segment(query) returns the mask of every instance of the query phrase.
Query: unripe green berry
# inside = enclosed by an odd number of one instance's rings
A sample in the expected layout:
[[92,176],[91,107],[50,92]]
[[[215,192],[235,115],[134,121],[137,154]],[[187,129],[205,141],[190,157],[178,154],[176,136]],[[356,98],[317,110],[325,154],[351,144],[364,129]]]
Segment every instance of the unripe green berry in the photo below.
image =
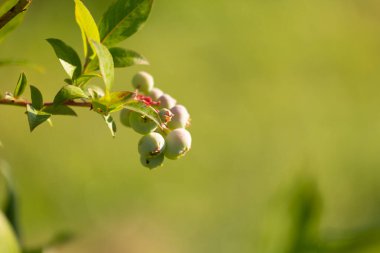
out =
[[141,138],[138,144],[138,151],[142,157],[152,157],[157,156],[161,154],[165,148],[165,140],[160,133],[153,132],[146,135]]
[[133,111],[133,112],[130,113],[129,120],[130,125],[136,132],[144,135],[149,133],[155,130],[157,127],[156,123],[148,117]]
[[173,115],[170,122],[168,122],[167,126],[171,129],[181,128],[185,128],[189,122],[190,116],[187,110],[184,106],[180,105],[177,105],[170,109]]
[[162,122],[166,124],[166,123],[170,122],[173,116],[173,114],[170,110],[166,108],[162,108],[161,110],[160,108],[159,114],[158,112],[160,118]]
[[158,88],[154,88],[150,91],[149,95],[154,101],[158,100],[158,98],[164,94],[163,91]]
[[166,137],[166,142],[165,155],[167,158],[175,160],[183,156],[190,150],[192,141],[190,133],[185,129],[181,128],[179,128],[170,132]]
[[134,76],[132,80],[132,84],[134,88],[145,94],[148,94],[153,88],[154,84],[154,80],[152,76],[148,73],[143,71],[141,71],[134,75]]
[[143,166],[148,168],[151,169],[158,168],[156,167],[162,166],[164,159],[164,155],[163,153],[159,155],[154,157],[148,157],[142,156],[140,157],[140,161]]
[[132,111],[128,109],[125,109],[125,108],[120,111],[120,121],[123,125],[127,127],[131,127],[129,119],[130,115],[130,114]]
[[175,106],[177,101],[174,98],[167,94],[164,94],[158,98],[158,102],[160,102],[160,103],[159,107],[161,108],[165,108],[170,109]]

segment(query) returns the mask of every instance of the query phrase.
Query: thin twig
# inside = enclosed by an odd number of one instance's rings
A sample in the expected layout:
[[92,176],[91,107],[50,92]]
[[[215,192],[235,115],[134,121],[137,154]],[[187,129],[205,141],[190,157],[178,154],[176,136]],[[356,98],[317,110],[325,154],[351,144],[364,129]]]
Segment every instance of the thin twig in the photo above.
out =
[[[5,105],[10,105],[22,107],[26,107],[27,105],[31,105],[32,103],[28,101],[22,100],[16,100],[4,99],[0,99],[0,104]],[[91,102],[84,101],[76,102],[78,101],[69,100],[62,104],[69,106],[80,107],[84,107],[91,108],[92,106]],[[47,102],[42,105],[47,106],[51,106],[55,104],[52,102]]]
[[28,7],[32,1],[33,0],[19,0],[13,7],[0,17],[0,29],[2,28],[9,22],[19,14],[25,11]]

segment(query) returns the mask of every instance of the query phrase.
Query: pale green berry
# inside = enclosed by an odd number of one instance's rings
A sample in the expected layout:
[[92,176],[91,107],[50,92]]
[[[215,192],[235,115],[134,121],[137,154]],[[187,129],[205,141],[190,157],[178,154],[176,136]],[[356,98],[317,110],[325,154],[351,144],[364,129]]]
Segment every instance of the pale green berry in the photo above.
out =
[[165,148],[165,140],[160,133],[153,132],[146,135],[141,138],[138,144],[138,152],[139,152],[141,156],[148,157],[153,157],[158,155],[162,153]]
[[173,115],[170,122],[168,122],[167,126],[171,129],[181,128],[185,128],[189,122],[190,116],[187,110],[184,106],[180,105],[177,105],[170,109]]
[[183,156],[190,150],[191,146],[192,139],[190,134],[187,130],[182,128],[179,128],[172,131],[167,135],[165,140],[166,142],[165,155],[167,158],[175,160]]
[[136,132],[144,135],[149,133],[155,130],[157,127],[156,123],[148,117],[133,111],[133,112],[130,113],[129,119],[129,123],[130,125]]
[[150,91],[149,95],[154,101],[158,100],[158,98],[164,94],[163,91],[158,88],[154,88]]
[[166,108],[162,108],[161,110],[160,108],[159,114],[158,112],[160,118],[162,122],[166,124],[166,123],[170,122],[173,116],[173,114],[170,110]]
[[141,72],[136,73],[133,78],[132,80],[132,84],[134,88],[145,94],[147,94],[152,90],[154,85],[154,81],[153,76],[148,73],[143,71],[139,71]]
[[125,108],[120,111],[120,121],[123,125],[127,127],[131,127],[129,118],[130,116],[130,114],[132,111],[128,109],[125,109]]
[[158,168],[156,167],[162,166],[164,159],[164,155],[163,153],[159,155],[154,157],[148,157],[142,156],[140,157],[140,161],[143,166],[148,168],[151,169]]
[[160,103],[159,107],[161,108],[165,108],[170,109],[175,106],[177,101],[174,98],[167,94],[164,94],[158,98],[158,102]]

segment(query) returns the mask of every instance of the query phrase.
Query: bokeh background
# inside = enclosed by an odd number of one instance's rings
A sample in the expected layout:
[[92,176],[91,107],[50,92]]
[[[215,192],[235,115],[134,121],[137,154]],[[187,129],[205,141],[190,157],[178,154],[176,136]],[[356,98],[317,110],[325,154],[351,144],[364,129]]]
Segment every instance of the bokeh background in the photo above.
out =
[[[99,116],[84,109],[76,109],[80,117],[53,117],[54,128],[45,123],[30,134],[24,109],[0,106],[0,138],[4,146],[0,151],[0,156],[10,164],[21,201],[21,223],[27,245],[35,246],[47,241],[58,231],[73,231],[76,235],[74,240],[53,252],[134,253],[247,252],[295,252],[288,249],[295,231],[291,230],[293,193],[305,176],[319,192],[321,211],[316,233],[322,237],[350,233],[380,224],[380,2],[375,0],[326,0],[312,1],[290,0],[219,0],[215,1],[193,0],[157,0],[145,28],[120,45],[135,50],[146,56],[151,62],[150,66],[117,70],[115,90],[131,89],[130,79],[138,70],[146,70],[154,75],[157,86],[169,93],[188,108],[192,116],[193,149],[185,158],[177,161],[167,161],[162,168],[150,171],[140,166],[137,148],[139,135],[119,124],[117,136],[114,140]],[[0,59],[25,59],[38,66],[9,66],[0,68],[1,90],[13,90],[20,72],[25,71],[30,82],[41,89],[47,100],[52,99],[66,76],[45,38],[59,38],[81,51],[81,37],[73,15],[74,1],[34,0],[27,14],[24,23],[3,42],[0,48]],[[88,0],[84,2],[98,21],[110,2],[105,0]],[[380,252],[379,243],[368,243],[366,248],[352,248],[352,252]]]

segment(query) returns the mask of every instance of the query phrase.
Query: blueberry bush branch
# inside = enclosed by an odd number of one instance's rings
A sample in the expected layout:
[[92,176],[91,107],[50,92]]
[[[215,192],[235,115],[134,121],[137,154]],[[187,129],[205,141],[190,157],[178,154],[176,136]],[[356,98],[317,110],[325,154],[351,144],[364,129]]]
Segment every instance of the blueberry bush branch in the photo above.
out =
[[[0,99],[0,104],[3,105],[10,105],[22,107],[27,107],[27,105],[32,105],[32,102],[25,100],[20,100],[4,99]],[[91,102],[81,101],[74,101],[70,100],[72,101],[66,101],[62,104],[66,106],[81,107],[86,107],[91,108],[92,105]],[[52,102],[46,102],[42,104],[45,107],[53,106],[55,104]]]
[[[59,115],[78,116],[72,107],[86,107],[102,117],[114,137],[118,128],[112,114],[120,111],[120,120],[123,125],[131,128],[136,132],[143,135],[138,145],[142,165],[151,169],[162,165],[165,157],[169,159],[177,159],[185,155],[191,149],[191,135],[186,129],[190,124],[190,115],[184,106],[177,104],[177,100],[155,87],[154,80],[150,74],[143,71],[136,73],[131,81],[130,90],[113,91],[115,79],[114,68],[123,68],[135,65],[145,65],[149,64],[148,60],[142,55],[135,51],[118,47],[117,44],[125,40],[140,30],[148,18],[152,8],[153,0],[116,0],[106,11],[97,24],[90,12],[81,0],[74,0],[75,8],[75,18],[80,30],[83,47],[83,61],[75,49],[60,39],[54,38],[47,39],[54,52],[67,75],[64,86],[60,88],[52,101],[46,102],[41,92],[36,86],[30,85],[30,99],[24,98],[24,92],[28,86],[27,76],[22,72],[13,91],[0,92],[0,105],[11,105],[25,108],[28,122],[31,131],[46,121],[51,121],[52,116]],[[91,80],[100,77],[105,85],[101,87],[92,85]]]
[[[114,69],[128,67],[136,65],[149,65],[148,61],[144,56],[133,50],[117,47],[118,43],[124,41],[142,28],[152,10],[153,0],[117,0],[111,5],[97,24],[93,18],[90,12],[81,0],[74,0],[76,21],[79,27],[83,44],[83,59],[74,48],[58,38],[48,38],[47,42],[52,48],[67,76],[63,83],[52,100],[46,101],[41,91],[35,85],[30,85],[26,74],[21,72],[13,91],[0,92],[0,105],[9,106],[15,106],[25,109],[30,131],[34,131],[39,125],[52,120],[53,116],[59,115],[78,116],[73,108],[79,107],[86,108],[102,117],[114,137],[117,129],[113,114],[119,111],[119,118],[122,125],[133,130],[142,136],[137,146],[141,164],[150,169],[162,166],[165,158],[173,160],[181,158],[190,150],[192,139],[188,129],[190,122],[190,115],[183,105],[177,104],[177,100],[155,87],[154,77],[145,71],[136,72],[131,81],[131,85],[120,91],[113,90],[115,80]],[[49,243],[35,249],[26,249],[22,242],[22,237],[17,225],[17,213],[13,187],[7,187],[8,196],[5,209],[0,214],[0,236],[2,228],[6,228],[13,245],[11,251],[17,253],[38,252],[42,253],[46,248],[66,240],[67,236],[58,236]],[[17,23],[22,17],[21,13],[27,8],[32,0],[20,0],[13,7],[9,6],[13,0],[0,5],[0,14],[5,13],[0,18],[3,29],[0,29],[0,41],[6,33],[14,28]],[[99,86],[90,83],[95,78],[102,78],[104,85]],[[25,90],[30,90],[30,98],[25,97]],[[7,173],[0,172],[4,179]],[[6,185],[11,186],[9,179]],[[0,242],[0,252],[4,251],[1,246]]]
[[17,3],[4,14],[0,17],[0,29],[2,28],[12,20],[18,15],[26,10],[32,1],[33,0],[19,0]]
[[[143,166],[151,169],[161,166],[166,158],[174,160],[184,156],[191,148],[191,135],[185,128],[189,127],[190,115],[184,106],[177,104],[176,100],[156,87],[153,78],[148,72],[140,71],[134,75],[130,86],[120,91],[113,90],[115,80],[114,68],[123,68],[135,65],[149,65],[148,59],[135,51],[115,46],[141,29],[149,15],[153,4],[153,0],[117,0],[112,3],[99,22],[95,22],[90,12],[81,0],[74,0],[75,8],[75,18],[80,30],[83,43],[83,60],[74,48],[57,38],[51,38],[47,39],[68,77],[62,81],[66,84],[59,88],[54,98],[50,101],[45,101],[42,93],[35,85],[29,85],[26,73],[21,73],[13,91],[0,92],[0,105],[23,107],[26,113],[30,131],[34,131],[41,124],[51,121],[54,116],[59,115],[78,116],[73,108],[78,107],[86,108],[102,117],[114,137],[116,132],[116,123],[112,114],[118,111],[121,124],[132,129],[139,134],[143,135],[137,145],[140,161]],[[7,196],[5,207],[0,214],[0,238],[5,233],[9,244],[0,243],[0,252],[28,253],[33,252],[43,253],[44,249],[65,241],[69,237],[60,235],[47,244],[33,249],[27,249],[23,243],[17,220],[17,204],[15,191],[9,176],[5,170],[0,170],[0,179],[5,178]],[[29,5],[32,0],[20,0],[13,7],[8,5],[12,4],[17,0],[10,0],[0,5],[0,22],[0,41],[22,18],[21,14]],[[101,78],[104,83],[101,87],[90,83],[95,78]],[[31,98],[26,98],[24,94],[29,89]]]

